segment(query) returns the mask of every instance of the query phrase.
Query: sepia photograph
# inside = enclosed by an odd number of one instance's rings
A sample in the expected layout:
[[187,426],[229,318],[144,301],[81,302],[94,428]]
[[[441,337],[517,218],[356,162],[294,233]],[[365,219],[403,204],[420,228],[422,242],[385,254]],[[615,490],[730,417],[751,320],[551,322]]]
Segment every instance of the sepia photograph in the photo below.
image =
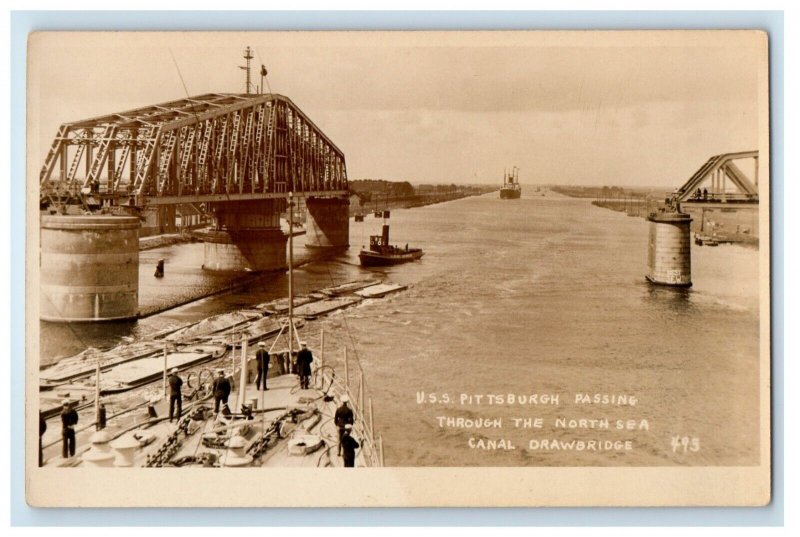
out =
[[756,30],[665,31],[243,32],[36,32],[29,35],[27,55],[26,340],[26,499],[32,506],[355,506],[764,505],[770,501],[770,172],[768,35]]

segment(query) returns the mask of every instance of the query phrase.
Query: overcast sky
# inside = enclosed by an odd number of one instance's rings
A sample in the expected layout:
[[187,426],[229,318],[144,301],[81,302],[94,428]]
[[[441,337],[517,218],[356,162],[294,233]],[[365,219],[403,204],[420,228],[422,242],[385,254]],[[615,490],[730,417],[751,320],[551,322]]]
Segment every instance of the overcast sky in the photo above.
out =
[[755,149],[758,145],[758,65],[767,52],[757,34],[718,34],[720,38],[688,39],[661,32],[643,38],[629,36],[626,46],[603,35],[584,32],[565,35],[549,34],[453,34],[436,36],[429,34],[171,34],[97,34],[90,38],[46,33],[32,39],[29,87],[30,148],[39,168],[60,123],[185,97],[210,92],[244,92],[243,47],[254,47],[254,82],[261,62],[267,66],[270,90],[290,97],[345,153],[349,179],[379,178],[417,183],[501,182],[504,167],[519,166],[521,183],[679,186],[712,154]]

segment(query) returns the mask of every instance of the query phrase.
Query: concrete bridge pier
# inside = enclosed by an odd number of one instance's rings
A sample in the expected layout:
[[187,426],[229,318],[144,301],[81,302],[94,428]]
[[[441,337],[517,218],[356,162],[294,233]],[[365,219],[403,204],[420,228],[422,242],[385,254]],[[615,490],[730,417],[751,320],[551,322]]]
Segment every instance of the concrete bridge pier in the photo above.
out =
[[42,215],[41,220],[40,240],[41,244],[40,315],[41,320],[60,322],[79,322],[121,320],[135,318],[138,313],[139,235],[141,225],[138,217],[101,215]]
[[349,198],[311,198],[306,199],[307,214],[306,225],[306,247],[313,248],[345,248],[349,246]]
[[204,269],[214,271],[262,271],[283,270],[287,269],[286,254],[287,237],[280,228],[280,213],[285,204],[285,200],[270,199],[230,202],[218,202],[210,205],[216,219],[216,229],[203,235],[204,245]]
[[654,213],[649,216],[648,273],[646,277],[651,283],[669,286],[682,287],[688,287],[692,286],[691,273],[691,256],[690,229],[692,218],[689,214],[676,212]]

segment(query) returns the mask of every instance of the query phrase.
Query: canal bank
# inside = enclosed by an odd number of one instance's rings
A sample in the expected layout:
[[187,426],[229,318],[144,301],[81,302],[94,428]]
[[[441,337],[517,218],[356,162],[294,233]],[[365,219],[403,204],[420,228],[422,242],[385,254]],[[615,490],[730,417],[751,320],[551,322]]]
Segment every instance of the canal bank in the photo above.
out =
[[349,213],[351,217],[359,214],[368,215],[372,213],[385,210],[406,209],[416,208],[448,202],[475,196],[481,196],[498,189],[494,187],[473,187],[472,189],[450,192],[446,192],[434,194],[422,194],[411,196],[380,198],[374,201],[362,202],[361,204],[351,202],[358,199],[358,197],[351,198]]
[[[681,209],[687,214],[692,215],[691,230],[693,234],[713,237],[718,243],[730,243],[752,248],[758,248],[759,240],[758,209],[748,208],[725,207],[719,204],[702,208],[694,207]],[[646,218],[652,213],[657,213],[665,207],[664,201],[655,200],[631,199],[627,200],[594,200],[591,205],[624,213],[628,216]]]

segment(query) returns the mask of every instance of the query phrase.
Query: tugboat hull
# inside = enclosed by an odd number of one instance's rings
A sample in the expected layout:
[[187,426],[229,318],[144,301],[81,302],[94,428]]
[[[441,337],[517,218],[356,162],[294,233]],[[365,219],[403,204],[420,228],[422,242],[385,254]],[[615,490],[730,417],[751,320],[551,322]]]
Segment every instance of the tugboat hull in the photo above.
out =
[[423,251],[420,249],[413,249],[411,250],[393,254],[389,253],[385,254],[366,250],[362,250],[359,255],[361,265],[366,267],[377,266],[387,266],[417,260],[423,256]]

